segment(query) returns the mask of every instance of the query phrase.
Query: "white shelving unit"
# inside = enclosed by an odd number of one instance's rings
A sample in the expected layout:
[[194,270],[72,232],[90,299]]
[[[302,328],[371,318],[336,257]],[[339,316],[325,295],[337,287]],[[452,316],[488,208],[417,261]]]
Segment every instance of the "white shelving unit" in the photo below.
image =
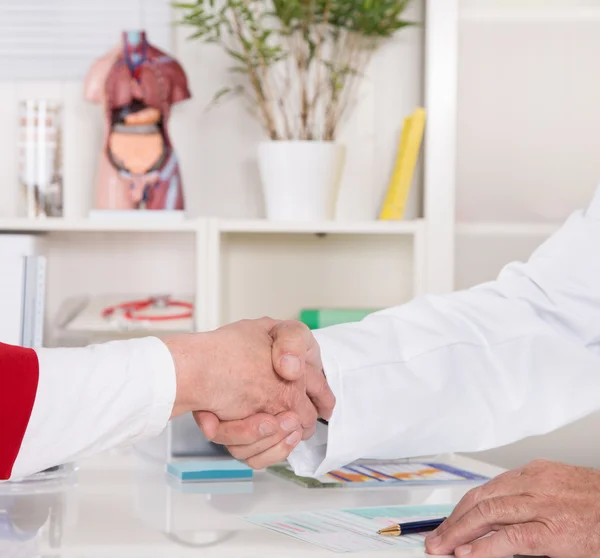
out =
[[456,235],[461,236],[499,238],[537,238],[544,239],[550,236],[560,228],[561,223],[515,223],[493,222],[473,222],[471,223],[457,223],[456,228]]
[[172,221],[164,220],[120,220],[76,219],[50,218],[41,219],[11,218],[0,220],[0,232],[7,232],[26,233],[30,232],[49,233],[109,232],[129,232],[133,233],[154,232],[194,232],[197,227],[197,220],[176,220]]
[[[309,223],[286,223],[255,219],[190,218],[185,220],[147,219],[99,219],[73,218],[32,220],[20,218],[0,218],[0,233],[33,233],[47,235],[50,251],[48,324],[65,297],[71,295],[129,292],[146,293],[163,292],[173,284],[178,291],[194,289],[197,330],[212,329],[235,319],[268,314],[284,318],[296,317],[301,308],[311,306],[383,307],[404,302],[418,294],[452,290],[453,282],[457,33],[458,29],[458,0],[423,0],[425,10],[424,79],[424,104],[428,112],[424,157],[422,218],[404,222],[348,221]],[[64,193],[83,199],[72,187]]]
[[[227,281],[227,272],[224,266],[228,253],[238,245],[266,246],[266,252],[272,244],[286,252],[295,245],[304,253],[309,252],[314,260],[328,251],[323,249],[329,238],[344,239],[346,248],[351,243],[367,243],[375,251],[384,252],[383,259],[389,259],[388,265],[382,265],[381,274],[398,267],[398,253],[405,252],[411,268],[410,292],[399,295],[399,300],[421,294],[424,283],[426,252],[426,222],[422,219],[404,222],[291,222],[287,223],[262,220],[238,220],[207,218],[196,218],[183,221],[143,220],[134,221],[71,219],[0,219],[0,232],[17,233],[34,233],[46,235],[50,245],[78,241],[86,246],[100,235],[100,243],[120,243],[124,235],[135,244],[141,236],[146,244],[158,236],[167,235],[178,238],[181,234],[192,237],[196,273],[194,281],[197,331],[213,329],[229,321],[222,299]],[[370,250],[358,250],[351,254],[353,259],[365,261],[369,266]],[[352,291],[352,281],[345,281],[343,276],[338,278],[348,292]],[[277,267],[278,252],[274,253],[273,267]],[[395,272],[403,272],[402,265]]]
[[88,232],[193,232],[201,229],[205,221],[211,220],[221,233],[276,234],[342,234],[393,235],[397,234],[414,235],[423,229],[424,219],[396,222],[370,221],[362,222],[340,222],[334,221],[312,222],[283,222],[254,219],[243,220],[194,218],[180,221],[149,220],[103,220],[50,218],[34,220],[35,219],[14,218],[16,219],[0,219],[0,232],[30,232],[53,233]]

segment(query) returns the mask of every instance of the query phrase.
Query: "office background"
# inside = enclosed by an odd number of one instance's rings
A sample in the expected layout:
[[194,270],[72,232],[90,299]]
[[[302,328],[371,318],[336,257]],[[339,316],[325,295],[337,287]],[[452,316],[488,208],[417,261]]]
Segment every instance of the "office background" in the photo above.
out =
[[[459,5],[457,148],[455,227],[454,287],[464,288],[493,278],[508,261],[525,258],[574,210],[586,205],[600,176],[597,139],[600,128],[600,81],[595,63],[600,45],[600,8],[595,1],[460,0]],[[404,302],[418,291],[415,249],[410,233],[382,237],[358,232],[318,239],[311,235],[273,234],[267,230],[248,235],[248,220],[263,217],[260,182],[254,158],[262,133],[241,102],[235,100],[207,113],[205,108],[228,74],[222,52],[187,39],[190,30],[169,27],[163,38],[187,71],[193,98],[174,110],[170,128],[182,166],[189,215],[225,219],[226,234],[221,240],[220,274],[202,284],[207,298],[219,299],[218,322],[269,314],[290,319],[305,305],[387,306]],[[111,293],[197,293],[198,244],[184,226],[148,231],[143,227],[112,231],[81,224],[92,205],[97,156],[103,136],[100,108],[83,101],[81,78],[29,80],[15,78],[7,66],[0,87],[0,163],[5,179],[1,188],[0,229],[21,232],[28,228],[14,222],[19,213],[18,191],[9,178],[16,175],[16,106],[25,97],[50,97],[63,101],[65,109],[65,223],[47,236],[48,269],[46,331],[50,345],[63,340],[56,324],[65,301],[73,297]],[[422,28],[408,29],[377,53],[361,93],[361,101],[341,139],[349,146],[348,164],[341,190],[338,217],[343,223],[360,223],[374,219],[389,179],[402,119],[423,101],[425,49]],[[600,424],[600,417],[591,417],[556,433],[489,452],[480,457],[508,467],[542,456],[600,467],[600,453],[592,437]],[[411,198],[408,219],[421,216],[422,194],[416,187]],[[106,3],[105,8],[128,18],[127,1]],[[425,4],[415,0],[410,16],[421,20]],[[145,3],[161,13],[160,0]],[[2,0],[0,10],[9,10],[10,1]],[[2,52],[12,49],[5,39]],[[140,3],[131,1],[132,14]]]

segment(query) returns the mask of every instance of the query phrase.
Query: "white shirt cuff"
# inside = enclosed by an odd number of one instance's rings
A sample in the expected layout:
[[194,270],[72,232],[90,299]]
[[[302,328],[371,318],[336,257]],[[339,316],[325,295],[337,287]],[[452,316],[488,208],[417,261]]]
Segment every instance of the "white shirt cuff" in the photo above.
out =
[[150,438],[158,435],[164,430],[171,416],[175,402],[176,394],[176,378],[174,362],[171,353],[165,344],[158,338],[153,337],[145,339],[149,346],[143,357],[146,362],[148,373],[153,375],[154,381],[154,388],[152,404],[149,408],[147,424],[141,435],[142,438]]
[[329,444],[343,445],[343,428],[344,420],[342,416],[343,405],[341,399],[342,395],[341,384],[340,367],[335,357],[334,341],[327,334],[327,329],[312,332],[320,346],[324,372],[327,378],[329,385],[337,400],[336,407],[330,420],[328,426],[318,423],[315,435],[310,439],[300,443],[288,458],[289,463],[293,468],[296,475],[306,477],[318,477],[328,472],[335,467],[330,468],[327,457]]

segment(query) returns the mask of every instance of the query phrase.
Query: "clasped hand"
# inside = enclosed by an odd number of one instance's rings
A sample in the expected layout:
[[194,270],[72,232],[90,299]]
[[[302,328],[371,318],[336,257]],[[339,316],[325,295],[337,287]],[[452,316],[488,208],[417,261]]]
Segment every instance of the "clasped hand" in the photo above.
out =
[[307,439],[313,435],[318,417],[329,419],[335,405],[335,398],[328,385],[322,367],[319,346],[308,328],[300,322],[273,320],[269,318],[236,322],[211,332],[171,337],[165,341],[174,359],[177,378],[177,395],[172,417],[191,411],[208,440],[227,446],[233,457],[246,461],[252,467],[259,469],[285,459],[302,439]]

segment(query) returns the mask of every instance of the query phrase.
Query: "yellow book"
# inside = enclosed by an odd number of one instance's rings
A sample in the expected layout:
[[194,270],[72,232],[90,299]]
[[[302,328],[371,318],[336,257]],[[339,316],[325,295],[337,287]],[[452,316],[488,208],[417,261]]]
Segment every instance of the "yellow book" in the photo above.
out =
[[413,181],[416,166],[421,148],[424,133],[426,117],[425,109],[419,107],[410,117],[406,118],[403,126],[396,164],[390,182],[385,200],[380,215],[380,220],[399,220],[403,219],[410,188]]

